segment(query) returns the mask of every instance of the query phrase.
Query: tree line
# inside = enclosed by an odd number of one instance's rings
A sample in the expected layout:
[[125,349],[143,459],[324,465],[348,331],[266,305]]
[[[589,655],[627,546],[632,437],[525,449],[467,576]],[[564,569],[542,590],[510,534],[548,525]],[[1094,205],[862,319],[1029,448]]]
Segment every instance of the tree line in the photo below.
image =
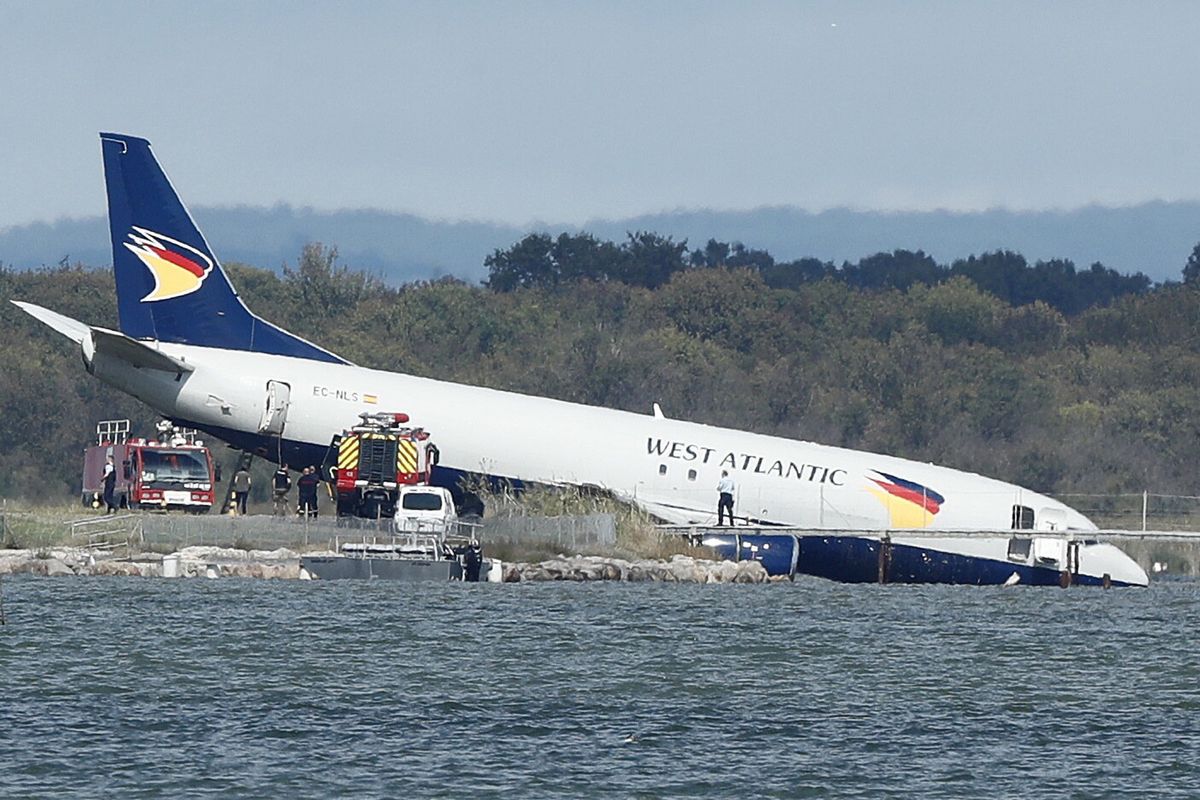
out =
[[750,269],[760,274],[768,288],[794,289],[826,279],[861,289],[907,289],[915,285],[932,286],[960,276],[1011,306],[1043,302],[1064,313],[1075,314],[1092,307],[1108,305],[1120,296],[1145,293],[1153,283],[1141,272],[1127,276],[1098,262],[1080,271],[1070,259],[1039,260],[1031,266],[1021,254],[1002,249],[940,265],[924,251],[893,250],[839,265],[810,257],[780,263],[768,252],[710,238],[704,247],[688,251],[687,244],[651,232],[628,232],[626,242],[603,241],[587,233],[551,235],[533,232],[507,249],[497,249],[484,260],[489,273],[485,285],[502,293],[520,288],[551,287],[579,280],[614,282],[654,289],[666,284],[675,274],[692,269]]
[[[500,267],[483,287],[448,278],[393,286],[339,262],[336,250],[310,243],[296,262],[279,272],[241,264],[227,265],[233,281],[252,310],[364,366],[647,413],[657,401],[671,417],[886,453],[971,470],[1047,492],[1158,492],[1194,494],[1200,479],[1196,456],[1200,416],[1200,244],[1188,263],[1197,265],[1184,282],[1100,292],[1085,304],[1088,273],[1028,264],[1014,254],[987,254],[941,269],[924,255],[873,257],[789,284],[772,278],[772,263],[735,245],[704,247],[703,259],[680,243],[649,233],[620,244],[596,242],[624,271],[596,275],[585,268],[579,239],[524,240],[488,259]],[[69,502],[77,497],[82,453],[99,418],[130,417],[145,431],[155,419],[149,409],[83,373],[77,347],[22,313],[8,300],[27,300],[96,325],[117,327],[111,271],[75,265],[32,271],[0,271],[0,497]],[[555,280],[526,278],[502,285],[520,253],[542,251],[570,269]],[[1049,289],[1055,275],[1074,304],[1063,309]]]

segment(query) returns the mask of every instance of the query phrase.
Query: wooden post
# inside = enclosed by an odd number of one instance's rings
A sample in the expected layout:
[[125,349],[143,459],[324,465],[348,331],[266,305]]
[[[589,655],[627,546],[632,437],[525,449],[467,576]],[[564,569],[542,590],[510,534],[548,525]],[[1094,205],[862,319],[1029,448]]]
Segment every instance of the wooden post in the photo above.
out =
[[877,580],[880,585],[888,583],[891,557],[891,546],[890,535],[885,533],[881,536],[879,544]]

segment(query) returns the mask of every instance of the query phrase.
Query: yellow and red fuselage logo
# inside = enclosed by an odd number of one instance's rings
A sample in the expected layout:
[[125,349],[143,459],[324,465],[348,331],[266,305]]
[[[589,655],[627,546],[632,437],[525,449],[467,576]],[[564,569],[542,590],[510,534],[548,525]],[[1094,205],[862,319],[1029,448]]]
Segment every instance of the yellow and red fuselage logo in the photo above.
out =
[[888,511],[891,528],[923,528],[931,524],[945,501],[944,496],[930,488],[894,475],[875,470],[867,476],[873,485],[867,487],[869,492],[879,499]]

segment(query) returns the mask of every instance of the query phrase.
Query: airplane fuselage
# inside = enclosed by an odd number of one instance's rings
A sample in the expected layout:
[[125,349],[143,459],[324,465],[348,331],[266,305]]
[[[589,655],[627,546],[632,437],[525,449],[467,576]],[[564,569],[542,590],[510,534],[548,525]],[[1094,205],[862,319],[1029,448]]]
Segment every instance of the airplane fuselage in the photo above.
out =
[[[707,524],[715,522],[716,484],[724,470],[737,482],[737,517],[784,525],[830,528],[913,528],[943,530],[1000,530],[1012,527],[1014,505],[1029,508],[1039,528],[1091,530],[1094,524],[1059,501],[1008,483],[936,465],[800,441],[353,366],[248,352],[162,343],[159,350],[195,368],[184,375],[136,367],[98,354],[89,368],[97,377],[139,398],[166,415],[213,432],[296,465],[319,462],[332,436],[353,424],[361,412],[402,411],[434,434],[442,453],[441,466],[460,472],[535,483],[596,486],[640,505],[670,522]],[[287,386],[288,404],[280,437],[262,433],[270,381]]]

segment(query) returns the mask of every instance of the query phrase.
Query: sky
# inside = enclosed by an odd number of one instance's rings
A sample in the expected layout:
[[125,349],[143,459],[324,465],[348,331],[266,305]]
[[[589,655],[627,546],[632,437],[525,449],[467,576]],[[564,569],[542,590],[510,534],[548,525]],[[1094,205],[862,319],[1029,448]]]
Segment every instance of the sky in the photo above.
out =
[[1196,52],[1200,3],[1184,2],[618,2],[430,3],[338,2],[0,2],[0,227],[104,213],[99,130],[146,136],[189,206],[290,205],[319,209],[375,208],[436,218],[573,224],[676,209],[745,209],[781,205],[816,211],[836,207],[877,210],[1057,209],[1200,198],[1200,96]]

